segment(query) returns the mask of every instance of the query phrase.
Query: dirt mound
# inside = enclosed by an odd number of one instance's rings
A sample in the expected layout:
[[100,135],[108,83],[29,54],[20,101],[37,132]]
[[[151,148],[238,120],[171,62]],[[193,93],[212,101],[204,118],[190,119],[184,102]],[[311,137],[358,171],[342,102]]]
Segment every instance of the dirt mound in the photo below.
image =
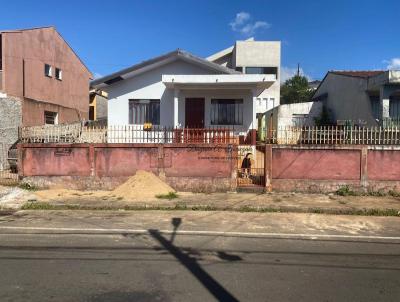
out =
[[171,192],[175,192],[175,190],[152,173],[140,170],[135,173],[135,175],[129,178],[126,182],[122,184],[112,191],[113,194],[117,196],[122,197],[127,200],[131,199],[133,200],[153,198],[157,195],[169,194],[167,193]]

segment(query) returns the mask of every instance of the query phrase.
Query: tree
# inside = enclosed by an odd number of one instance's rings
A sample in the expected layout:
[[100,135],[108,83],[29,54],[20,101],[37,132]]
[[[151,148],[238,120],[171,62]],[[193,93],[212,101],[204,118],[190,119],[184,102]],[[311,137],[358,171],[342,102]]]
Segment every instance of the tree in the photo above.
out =
[[311,101],[311,98],[314,92],[313,90],[309,89],[308,83],[308,79],[304,76],[298,74],[285,81],[285,82],[281,87],[281,104],[285,104],[298,103],[307,102]]

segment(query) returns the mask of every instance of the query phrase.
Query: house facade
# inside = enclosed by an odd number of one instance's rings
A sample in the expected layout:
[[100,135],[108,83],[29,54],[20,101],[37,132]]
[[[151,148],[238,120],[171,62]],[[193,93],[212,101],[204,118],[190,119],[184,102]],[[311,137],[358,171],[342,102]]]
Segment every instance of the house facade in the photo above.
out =
[[397,125],[400,118],[400,71],[389,70],[387,71],[332,71],[328,72],[316,91],[313,97],[313,101],[322,101],[328,112],[333,124],[349,124],[361,126],[386,126]]
[[148,123],[154,126],[181,128],[197,128],[230,127],[238,134],[250,139],[254,138],[258,123],[257,115],[279,104],[280,42],[238,41],[235,45],[205,59],[193,55],[180,49],[138,64],[91,82],[91,88],[96,89],[102,89],[108,93],[108,125],[141,125]]
[[67,123],[87,119],[88,115],[89,82],[92,76],[90,72],[54,27],[44,27],[20,30],[0,31],[0,150],[0,168],[7,168],[7,154],[9,147],[18,140],[18,130],[20,126],[33,126],[49,124]]

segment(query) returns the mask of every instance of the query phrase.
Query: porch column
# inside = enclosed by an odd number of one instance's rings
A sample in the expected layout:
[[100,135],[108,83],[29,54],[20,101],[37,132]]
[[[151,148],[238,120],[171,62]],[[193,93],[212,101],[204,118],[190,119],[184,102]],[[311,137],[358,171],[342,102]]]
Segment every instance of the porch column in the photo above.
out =
[[178,127],[179,125],[178,113],[179,111],[178,105],[179,97],[179,93],[180,93],[179,89],[175,88],[174,91],[173,111],[173,124],[174,128]]
[[258,125],[256,115],[257,97],[257,91],[258,90],[254,89],[252,91],[252,127],[250,128],[255,129],[259,128],[258,127]]
[[390,103],[390,99],[389,101],[390,94],[384,85],[383,84],[380,88],[380,101],[381,117],[382,123],[385,118],[389,118],[390,116],[389,111]]

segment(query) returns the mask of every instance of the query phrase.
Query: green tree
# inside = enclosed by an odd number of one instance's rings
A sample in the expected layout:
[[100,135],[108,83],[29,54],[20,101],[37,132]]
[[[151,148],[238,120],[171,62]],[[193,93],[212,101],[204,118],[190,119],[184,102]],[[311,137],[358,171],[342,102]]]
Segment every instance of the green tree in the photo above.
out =
[[307,102],[311,101],[311,98],[314,92],[313,90],[309,89],[308,83],[308,79],[305,77],[300,75],[296,75],[291,78],[285,81],[285,83],[281,87],[281,104],[285,104],[298,103]]

